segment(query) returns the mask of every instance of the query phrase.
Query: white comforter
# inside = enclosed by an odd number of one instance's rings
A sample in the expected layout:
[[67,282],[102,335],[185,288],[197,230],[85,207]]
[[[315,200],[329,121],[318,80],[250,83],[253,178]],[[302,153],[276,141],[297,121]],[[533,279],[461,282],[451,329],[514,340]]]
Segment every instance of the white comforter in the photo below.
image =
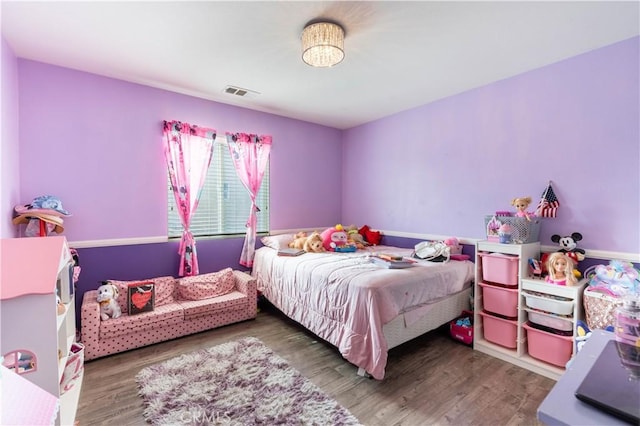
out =
[[266,247],[257,249],[252,273],[257,280],[258,289],[270,301],[288,316],[301,324],[323,339],[335,345],[346,359],[357,366],[363,368],[377,380],[384,377],[388,348],[381,327],[398,315],[462,290],[473,277],[473,263],[466,261],[451,261],[447,263],[420,261],[416,266],[405,269],[387,269],[370,262],[370,255],[375,252],[409,256],[413,250],[382,246],[377,247],[352,253],[308,253],[295,257],[278,256],[276,250]]

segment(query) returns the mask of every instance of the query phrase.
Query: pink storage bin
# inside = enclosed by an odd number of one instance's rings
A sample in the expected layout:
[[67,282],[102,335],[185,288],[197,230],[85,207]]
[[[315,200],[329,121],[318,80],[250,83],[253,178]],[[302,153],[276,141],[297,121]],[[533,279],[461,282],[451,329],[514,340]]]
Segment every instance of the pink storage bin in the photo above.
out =
[[531,327],[528,322],[522,326],[527,330],[527,340],[528,354],[532,357],[559,367],[564,368],[569,360],[571,359],[573,347],[573,338],[570,336],[561,336]]
[[512,349],[517,348],[517,321],[509,320],[493,316],[485,312],[480,312],[480,314],[483,318],[483,322],[484,338],[488,341]]
[[487,281],[510,286],[518,286],[518,272],[519,258],[516,256],[499,253],[486,253],[482,252],[478,254],[481,260],[482,265],[483,281]]
[[483,309],[489,312],[512,318],[518,316],[518,291],[519,290],[495,286],[482,282],[478,284],[482,287],[483,301]]
[[[462,342],[470,346],[473,342],[473,312],[464,310],[460,316],[450,322],[450,334],[453,338]],[[462,325],[458,325],[457,322],[460,319],[464,319],[467,318],[471,321],[469,326]]]

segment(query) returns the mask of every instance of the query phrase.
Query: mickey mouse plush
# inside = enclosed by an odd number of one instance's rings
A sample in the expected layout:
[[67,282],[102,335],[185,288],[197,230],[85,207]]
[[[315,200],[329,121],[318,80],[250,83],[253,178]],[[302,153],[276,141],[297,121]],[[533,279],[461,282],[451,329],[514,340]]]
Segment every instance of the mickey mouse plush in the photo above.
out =
[[552,235],[551,239],[554,243],[558,243],[562,249],[557,251],[565,253],[576,263],[585,259],[585,250],[577,248],[577,242],[582,240],[582,234],[575,232],[568,236],[561,236],[556,234]]

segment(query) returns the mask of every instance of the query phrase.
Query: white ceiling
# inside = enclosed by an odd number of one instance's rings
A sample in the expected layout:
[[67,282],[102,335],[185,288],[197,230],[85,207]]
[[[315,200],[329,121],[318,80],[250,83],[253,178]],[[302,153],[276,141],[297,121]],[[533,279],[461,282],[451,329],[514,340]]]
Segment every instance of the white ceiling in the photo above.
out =
[[[343,129],[355,126],[527,71],[640,34],[639,2],[589,1],[576,2],[458,1],[326,1],[276,1],[118,2],[6,1],[1,2],[2,34],[16,56],[93,73],[225,103]],[[318,69],[307,66],[301,59],[300,34],[306,23],[317,18],[328,18],[342,24],[346,32],[344,61],[335,67]],[[249,89],[260,94],[243,98],[223,93],[227,84]]]

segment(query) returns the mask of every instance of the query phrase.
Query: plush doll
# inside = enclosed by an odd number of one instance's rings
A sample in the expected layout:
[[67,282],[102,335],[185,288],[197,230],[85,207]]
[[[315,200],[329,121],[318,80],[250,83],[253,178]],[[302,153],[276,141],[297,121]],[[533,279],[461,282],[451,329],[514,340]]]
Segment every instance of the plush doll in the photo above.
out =
[[355,244],[358,249],[362,249],[369,244],[364,238],[365,237],[358,232],[358,228],[354,225],[349,225],[346,229],[348,236],[348,242]]
[[549,255],[546,262],[547,264],[548,275],[544,280],[549,283],[566,286],[573,286],[578,282],[574,273],[574,261],[564,253],[560,252],[556,252]]
[[362,235],[367,242],[372,245],[376,245],[380,244],[382,236],[379,231],[373,231],[368,225],[364,225],[364,226],[360,228],[358,232]]
[[[582,234],[575,232],[567,236],[561,236],[557,234],[552,235],[551,238],[552,242],[559,244],[560,248],[558,252],[566,254],[573,262],[574,266],[573,272],[576,278],[580,278],[582,274],[580,272],[577,268],[579,262],[585,259],[585,250],[576,247],[578,241],[582,240]],[[548,263],[547,261],[550,254],[546,253],[542,256],[541,260],[543,267],[543,273],[549,272],[546,268]]]
[[342,225],[339,224],[332,228],[328,228],[322,232],[321,236],[323,241],[323,245],[326,251],[340,251],[335,249],[344,247],[348,245],[348,236]]
[[518,217],[523,217],[530,221],[531,216],[534,216],[534,213],[528,212],[527,209],[531,203],[532,200],[531,197],[521,197],[515,198],[510,202],[512,206],[516,207],[516,211],[515,216]]
[[307,235],[306,232],[298,232],[295,236],[294,240],[287,245],[291,248],[300,249],[300,250],[304,248],[305,243],[307,239]]
[[313,252],[317,253],[326,251],[323,244],[323,240],[320,234],[316,230],[307,237],[303,247],[304,252]]
[[577,248],[577,242],[583,239],[582,234],[575,232],[568,236],[561,236],[556,234],[552,235],[551,240],[554,242],[559,244],[561,248],[558,251],[565,253],[571,258],[573,259],[575,263],[582,261],[585,257],[585,250]]
[[110,317],[115,319],[121,316],[121,309],[117,302],[118,293],[119,293],[117,286],[113,285],[108,281],[103,281],[101,286],[98,287],[97,292],[97,300],[100,304],[100,314],[101,320],[105,321],[109,319]]

